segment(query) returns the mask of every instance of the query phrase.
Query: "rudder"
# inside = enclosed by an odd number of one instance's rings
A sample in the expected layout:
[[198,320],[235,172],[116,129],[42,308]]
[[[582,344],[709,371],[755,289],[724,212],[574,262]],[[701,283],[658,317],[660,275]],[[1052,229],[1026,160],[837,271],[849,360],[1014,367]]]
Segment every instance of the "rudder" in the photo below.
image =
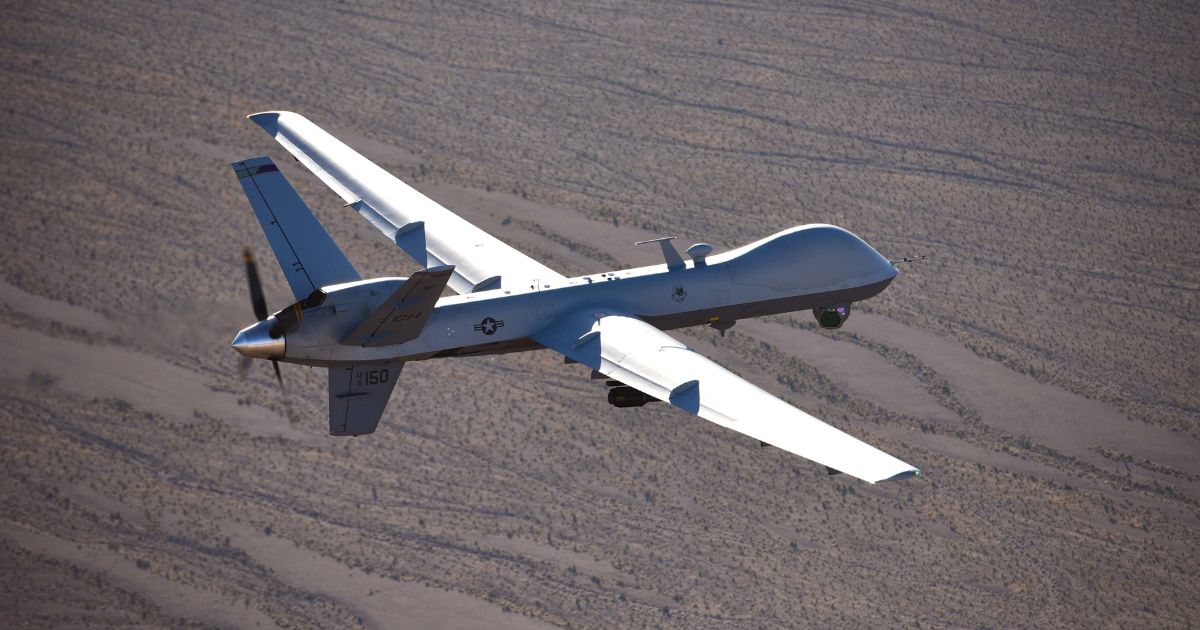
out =
[[404,362],[382,363],[329,368],[329,422],[330,434],[334,436],[355,436],[374,433],[403,367]]

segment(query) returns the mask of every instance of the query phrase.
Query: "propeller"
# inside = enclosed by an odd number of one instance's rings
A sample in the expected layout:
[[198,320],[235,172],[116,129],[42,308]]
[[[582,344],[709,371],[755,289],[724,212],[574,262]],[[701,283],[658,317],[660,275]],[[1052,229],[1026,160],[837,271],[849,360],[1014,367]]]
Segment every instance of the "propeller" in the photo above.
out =
[[[260,322],[268,318],[269,314],[255,258],[249,246],[245,246],[243,252],[250,297],[251,302],[255,317]],[[271,337],[277,337],[293,329],[299,322],[300,315],[298,306],[281,312],[277,317],[277,321],[270,330]],[[279,363],[276,359],[271,359],[274,371],[281,388],[283,384]],[[243,359],[239,371],[244,375],[248,369],[251,359],[247,357]],[[285,316],[284,312],[292,315]]]
[[258,271],[255,258],[249,246],[244,246],[243,255],[249,287],[250,297],[254,313],[258,321],[265,320],[269,314]]

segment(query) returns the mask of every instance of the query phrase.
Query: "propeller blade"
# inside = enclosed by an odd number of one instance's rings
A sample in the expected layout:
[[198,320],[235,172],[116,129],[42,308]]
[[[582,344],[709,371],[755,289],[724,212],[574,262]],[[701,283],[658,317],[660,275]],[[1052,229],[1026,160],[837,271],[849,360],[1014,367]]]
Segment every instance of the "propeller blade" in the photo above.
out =
[[276,376],[281,388],[283,388],[283,383],[280,369],[278,361],[273,359],[272,362]]
[[252,359],[248,357],[241,357],[238,367],[239,378],[245,380],[247,376],[252,363]]
[[243,254],[249,286],[250,297],[255,316],[259,322],[267,318],[269,314],[260,278],[255,260],[250,248],[247,245],[244,249]]

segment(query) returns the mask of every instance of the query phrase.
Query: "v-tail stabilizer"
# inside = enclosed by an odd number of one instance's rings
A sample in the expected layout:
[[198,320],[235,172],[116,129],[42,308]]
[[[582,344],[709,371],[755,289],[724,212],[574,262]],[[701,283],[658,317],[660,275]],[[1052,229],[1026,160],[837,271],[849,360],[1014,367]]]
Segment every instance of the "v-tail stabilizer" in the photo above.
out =
[[329,368],[328,390],[329,400],[329,433],[334,436],[355,436],[374,433],[403,367],[403,362]]
[[[270,359],[282,386],[279,363],[286,349],[286,335],[303,325],[304,310],[323,304],[322,287],[361,280],[360,275],[272,161],[265,156],[232,163],[233,168],[256,215],[297,302],[269,316],[256,264],[248,246],[244,253],[252,305],[259,323],[240,332],[232,345],[246,357]],[[404,362],[329,368],[329,431],[334,436],[354,436],[375,432]],[[394,295],[359,327],[368,329],[363,345],[380,338],[414,337],[418,336],[452,268],[420,271],[398,288]]]

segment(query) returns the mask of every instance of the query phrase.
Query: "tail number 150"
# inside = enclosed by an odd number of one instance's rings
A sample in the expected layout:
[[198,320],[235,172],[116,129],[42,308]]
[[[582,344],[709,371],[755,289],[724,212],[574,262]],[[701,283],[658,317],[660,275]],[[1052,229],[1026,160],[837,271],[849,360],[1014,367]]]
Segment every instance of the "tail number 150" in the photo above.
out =
[[390,377],[388,368],[357,372],[354,374],[356,386],[361,387],[387,383]]

